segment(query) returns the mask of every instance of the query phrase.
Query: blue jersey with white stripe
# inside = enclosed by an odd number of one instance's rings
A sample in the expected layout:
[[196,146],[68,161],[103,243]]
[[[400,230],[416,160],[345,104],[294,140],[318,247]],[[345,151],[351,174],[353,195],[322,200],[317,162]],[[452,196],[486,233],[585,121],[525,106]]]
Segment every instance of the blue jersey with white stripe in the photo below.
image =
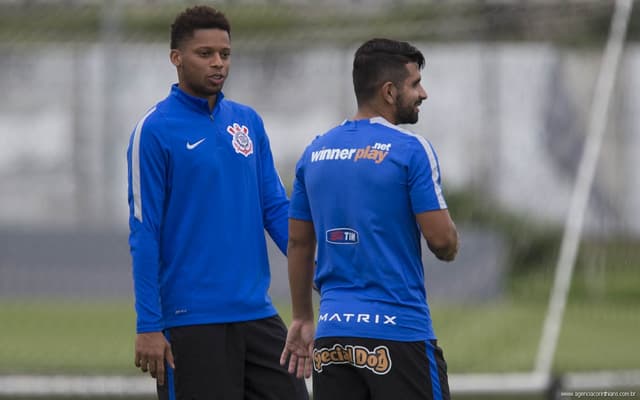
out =
[[276,311],[267,292],[270,284],[270,275],[265,238],[265,228],[282,251],[286,252],[288,199],[274,165],[269,143],[262,121],[256,112],[248,107],[226,99],[219,92],[214,110],[210,112],[207,100],[190,96],[174,85],[168,97],[153,107],[137,125],[132,135],[127,153],[129,170],[130,239],[136,304],[138,332],[157,331],[174,326],[254,320],[275,315]]
[[318,137],[308,146],[298,163],[289,213],[290,218],[313,221],[318,244],[317,267],[314,280],[322,295],[316,337],[347,336],[409,341],[435,339],[426,298],[420,241],[421,236],[416,219],[418,213],[447,208],[440,186],[440,175],[437,157],[431,145],[423,137],[413,134],[378,117],[370,120],[346,121],[341,125]]

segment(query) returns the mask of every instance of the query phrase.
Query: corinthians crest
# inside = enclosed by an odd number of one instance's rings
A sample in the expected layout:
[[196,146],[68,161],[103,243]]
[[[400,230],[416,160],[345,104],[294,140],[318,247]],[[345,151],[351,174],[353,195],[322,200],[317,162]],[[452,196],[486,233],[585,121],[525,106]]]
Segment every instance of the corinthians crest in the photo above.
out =
[[239,125],[238,123],[232,123],[234,124],[227,127],[227,132],[233,136],[232,144],[236,152],[245,156],[246,157],[253,153],[253,145],[252,141],[249,136],[249,131],[247,127],[243,125]]

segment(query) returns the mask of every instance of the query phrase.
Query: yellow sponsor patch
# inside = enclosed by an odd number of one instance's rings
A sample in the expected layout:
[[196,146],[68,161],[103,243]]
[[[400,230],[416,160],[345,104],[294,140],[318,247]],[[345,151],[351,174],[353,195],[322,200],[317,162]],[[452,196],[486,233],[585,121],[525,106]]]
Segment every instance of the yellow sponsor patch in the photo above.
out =
[[322,372],[324,367],[333,364],[349,364],[359,368],[366,368],[379,375],[387,374],[391,368],[391,358],[389,349],[385,346],[377,346],[372,351],[363,346],[335,344],[332,348],[328,348],[314,349],[313,355],[314,369],[318,373]]

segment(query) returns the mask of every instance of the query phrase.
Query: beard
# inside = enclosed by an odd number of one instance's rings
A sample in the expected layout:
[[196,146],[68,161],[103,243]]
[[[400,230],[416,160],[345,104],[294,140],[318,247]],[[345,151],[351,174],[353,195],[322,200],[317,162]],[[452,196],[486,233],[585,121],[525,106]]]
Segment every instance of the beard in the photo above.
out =
[[207,82],[198,82],[192,84],[192,89],[197,92],[200,97],[210,97],[218,94],[222,89],[223,85],[212,85]]
[[196,69],[184,67],[182,71],[181,78],[180,76],[181,84],[187,89],[189,93],[197,97],[204,98],[209,98],[218,94],[222,90],[225,80],[223,80],[221,84],[212,84],[202,72]]
[[405,102],[403,96],[399,95],[398,98],[398,105],[395,112],[395,118],[397,124],[415,124],[418,120],[418,111],[415,110],[415,107],[420,105],[421,101],[413,103],[409,103]]

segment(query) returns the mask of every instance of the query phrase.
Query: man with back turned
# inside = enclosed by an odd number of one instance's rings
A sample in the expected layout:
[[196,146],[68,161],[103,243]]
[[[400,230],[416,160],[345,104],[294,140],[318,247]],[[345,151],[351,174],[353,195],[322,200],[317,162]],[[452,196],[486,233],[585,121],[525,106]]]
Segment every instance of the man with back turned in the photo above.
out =
[[[457,231],[450,217],[442,191],[440,169],[435,151],[426,139],[396,125],[417,123],[419,106],[428,97],[421,83],[421,72],[425,57],[409,43],[385,39],[373,39],[363,44],[356,52],[353,67],[353,82],[359,110],[355,116],[317,138],[306,148],[297,165],[290,210],[288,252],[293,318],[280,362],[299,377],[313,375],[314,400],[425,399],[449,399],[446,364],[434,332],[427,302],[421,253],[420,234],[424,236],[430,250],[441,260],[453,261],[458,249]],[[311,297],[313,284],[320,290],[320,306],[316,333]],[[314,268],[316,245],[318,265]]]

